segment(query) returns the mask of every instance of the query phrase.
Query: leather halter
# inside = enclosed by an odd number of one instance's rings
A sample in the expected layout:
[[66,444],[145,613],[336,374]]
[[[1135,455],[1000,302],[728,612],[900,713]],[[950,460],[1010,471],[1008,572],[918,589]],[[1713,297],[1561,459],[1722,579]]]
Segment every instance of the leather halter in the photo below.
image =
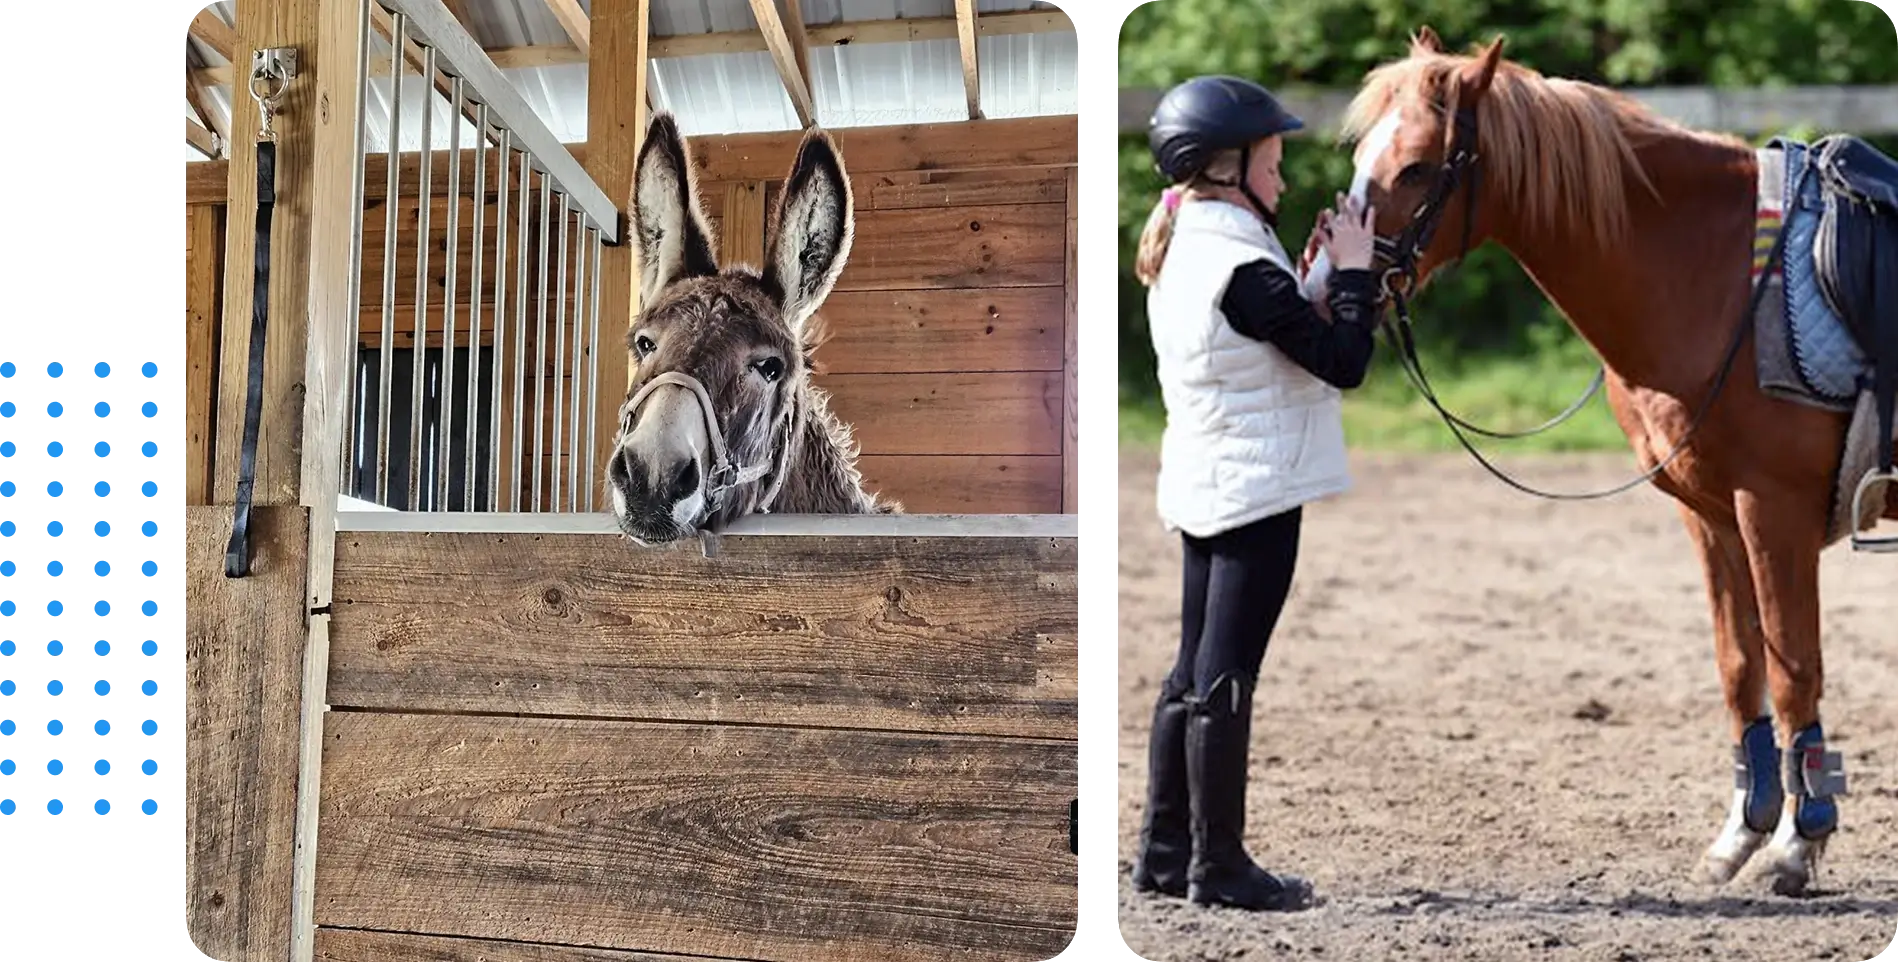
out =
[[622,405],[619,414],[622,437],[633,429],[640,406],[659,386],[670,385],[685,389],[694,398],[703,418],[709,441],[712,464],[705,481],[705,495],[710,515],[715,515],[722,509],[725,496],[732,490],[771,474],[771,480],[756,508],[758,513],[769,513],[786,480],[793,448],[799,441],[806,411],[795,392],[791,392],[790,431],[775,461],[740,466],[731,459],[722,426],[717,418],[709,393],[699,380],[683,372],[669,371],[654,375]]

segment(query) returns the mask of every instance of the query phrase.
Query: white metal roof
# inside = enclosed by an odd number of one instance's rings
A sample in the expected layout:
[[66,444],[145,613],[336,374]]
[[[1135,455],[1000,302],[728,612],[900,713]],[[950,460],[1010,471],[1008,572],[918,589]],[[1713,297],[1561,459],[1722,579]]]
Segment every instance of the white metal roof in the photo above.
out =
[[[812,47],[809,60],[816,123],[828,128],[963,120],[967,115],[958,45],[953,39]],[[762,51],[654,58],[649,79],[654,106],[676,113],[687,135],[792,130],[799,124],[770,56]],[[997,118],[1076,113],[1077,107],[1077,39],[1073,30],[977,38],[982,115]],[[587,66],[577,63],[503,71],[550,130],[565,143],[587,140]],[[544,0],[464,0],[465,27],[484,49],[565,44],[570,41]],[[655,38],[757,29],[747,0],[654,0],[650,23]],[[878,20],[954,17],[954,0],[803,0],[802,8],[807,26]],[[369,150],[376,153],[388,149],[389,77],[373,78],[368,113]],[[420,149],[418,111],[423,86],[412,75],[404,84],[405,113],[400,150]],[[1057,9],[1051,3],[1027,0],[978,0],[978,14]],[[436,96],[432,138],[437,149],[449,147],[449,105]],[[200,65],[223,65],[224,59],[194,39],[188,46]],[[217,109],[230,110],[231,87],[211,91]],[[388,60],[388,44],[379,37],[372,39],[372,60]],[[227,23],[235,16],[231,0],[211,5]],[[472,131],[463,126],[462,144],[472,144]],[[187,146],[187,160],[204,158]],[[247,96],[238,106],[254,110]]]

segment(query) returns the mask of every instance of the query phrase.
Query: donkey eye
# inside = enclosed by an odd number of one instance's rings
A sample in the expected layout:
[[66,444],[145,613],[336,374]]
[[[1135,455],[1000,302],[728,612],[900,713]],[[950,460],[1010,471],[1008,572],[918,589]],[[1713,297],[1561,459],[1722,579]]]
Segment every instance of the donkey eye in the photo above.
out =
[[767,357],[755,363],[754,368],[769,382],[773,383],[777,382],[784,372],[784,363],[780,358],[772,357]]
[[1399,174],[1399,181],[1408,184],[1415,183],[1428,177],[1432,169],[1431,165],[1425,162],[1419,161],[1406,166]]
[[634,342],[635,354],[642,360],[653,352],[656,348],[656,344],[649,336],[643,334],[636,336]]

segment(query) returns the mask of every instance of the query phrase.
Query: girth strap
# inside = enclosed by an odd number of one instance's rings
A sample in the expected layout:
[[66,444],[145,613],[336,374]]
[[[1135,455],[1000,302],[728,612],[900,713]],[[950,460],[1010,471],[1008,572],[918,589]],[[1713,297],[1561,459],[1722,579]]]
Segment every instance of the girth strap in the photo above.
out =
[[253,315],[250,336],[244,424],[232,530],[227,546],[225,570],[227,578],[241,578],[250,575],[251,559],[249,530],[254,490],[264,382],[264,360],[270,290],[271,230],[275,199],[275,142],[261,141],[256,146],[257,193],[253,280]]

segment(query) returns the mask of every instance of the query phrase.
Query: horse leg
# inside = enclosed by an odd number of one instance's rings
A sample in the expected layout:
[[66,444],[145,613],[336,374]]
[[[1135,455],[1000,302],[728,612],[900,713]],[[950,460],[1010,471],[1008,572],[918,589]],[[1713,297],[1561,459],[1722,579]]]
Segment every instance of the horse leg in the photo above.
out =
[[1782,749],[1781,777],[1785,798],[1776,831],[1762,854],[1765,875],[1778,895],[1803,894],[1839,818],[1833,796],[1844,789],[1836,755],[1826,754],[1818,709],[1824,681],[1820,645],[1819,556],[1823,540],[1821,511],[1805,512],[1797,496],[1779,497],[1743,489],[1735,498],[1764,632],[1768,683]]
[[1679,508],[1703,566],[1712,611],[1717,665],[1732,727],[1736,781],[1729,817],[1715,840],[1704,853],[1696,877],[1717,886],[1730,880],[1768,839],[1778,823],[1782,801],[1779,769],[1770,716],[1765,713],[1766,666],[1765,645],[1745,543],[1732,523],[1708,519],[1683,504]]

